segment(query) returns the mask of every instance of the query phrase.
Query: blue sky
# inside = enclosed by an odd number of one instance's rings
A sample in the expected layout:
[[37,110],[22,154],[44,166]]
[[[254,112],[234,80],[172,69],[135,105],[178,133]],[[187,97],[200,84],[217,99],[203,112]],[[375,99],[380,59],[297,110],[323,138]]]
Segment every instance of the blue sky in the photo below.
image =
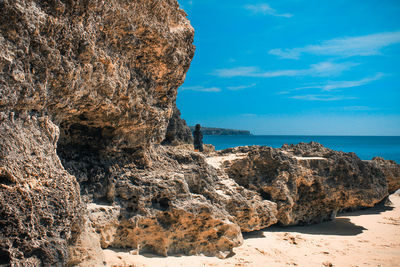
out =
[[280,0],[258,1],[212,0],[179,0],[195,30],[196,52],[184,84],[179,90],[177,104],[189,125],[199,123],[205,126],[244,129],[250,130],[255,134],[322,135],[400,135],[400,0]]

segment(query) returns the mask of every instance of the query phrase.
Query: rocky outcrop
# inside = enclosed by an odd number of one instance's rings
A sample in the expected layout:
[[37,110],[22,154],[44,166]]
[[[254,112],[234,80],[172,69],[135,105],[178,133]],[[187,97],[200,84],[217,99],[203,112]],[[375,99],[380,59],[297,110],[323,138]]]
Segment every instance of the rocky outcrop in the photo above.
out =
[[[129,248],[151,251],[163,255],[174,253],[218,255],[222,257],[242,242],[241,231],[257,230],[275,223],[276,204],[263,200],[255,193],[245,189],[226,177],[221,176],[207,164],[203,155],[194,152],[158,146],[165,136],[168,124],[174,121],[177,137],[183,122],[178,119],[180,111],[174,110],[177,89],[182,83],[194,52],[193,42],[193,30],[176,1],[29,1],[1,1],[0,67],[2,156],[1,161],[1,263],[46,265],[57,264],[83,265],[96,260],[100,247]],[[81,198],[88,208],[82,209]]]
[[388,187],[385,176],[381,169],[361,160],[353,153],[346,153],[334,151],[315,143],[306,144],[301,143],[297,145],[286,145],[279,149],[267,147],[242,147],[221,151],[221,155],[227,155],[239,153],[244,153],[243,158],[225,161],[223,167],[227,174],[240,185],[259,193],[264,199],[277,203],[278,207],[278,219],[280,224],[284,225],[305,224],[314,223],[333,218],[339,210],[352,209],[363,207],[371,207],[388,196]]
[[381,169],[385,176],[387,181],[389,194],[392,194],[396,192],[400,187],[400,165],[398,164],[394,161],[390,160],[386,160],[381,157],[374,157],[371,162],[373,164],[376,166]]
[[129,248],[141,251],[148,251],[162,255],[181,254],[199,254],[223,256],[229,254],[233,248],[242,243],[241,231],[251,231],[264,228],[276,222],[276,204],[263,200],[255,193],[245,189],[207,164],[204,156],[199,153],[172,147],[157,146],[141,154],[133,155],[121,154],[117,157],[112,158],[93,153],[76,151],[73,153],[60,155],[67,170],[76,176],[81,185],[82,194],[96,204],[90,204],[89,213],[90,223],[98,234],[99,232],[102,247]]
[[103,144],[107,144],[109,149],[115,146],[132,148],[161,142],[164,138],[178,87],[182,84],[194,52],[193,39],[193,29],[175,0],[154,1],[47,1],[5,1],[0,2],[2,13],[1,19],[0,56],[1,84],[0,106],[9,110],[28,111],[36,110],[51,115],[53,122],[61,126],[60,142],[64,143],[92,145],[93,136],[100,136]]
[[163,142],[162,143],[166,145],[174,145],[189,144],[193,144],[193,137],[192,133],[190,129],[187,125],[185,120],[181,119],[181,114],[179,110],[175,105],[173,110],[173,114],[169,122],[167,129],[166,136]]
[[56,153],[56,147],[59,131],[57,126],[53,124],[49,118],[32,114],[11,115],[4,112],[0,112],[0,215],[0,265],[5,264],[15,266],[48,266],[63,263],[68,259],[68,243],[73,242],[79,233],[82,222],[82,208],[79,191],[79,186],[75,178],[64,169]]
[[[182,84],[194,53],[193,30],[176,0],[86,1],[52,0],[3,0],[0,4],[0,265],[27,266],[102,265],[104,259],[101,248],[129,248],[139,251],[151,251],[161,255],[180,254],[203,254],[224,257],[242,243],[242,232],[258,230],[279,222],[285,225],[314,222],[329,218],[339,209],[370,206],[386,197],[388,174],[379,167],[389,162],[362,163],[355,155],[332,151],[317,144],[288,146],[278,149],[263,147],[250,147],[227,150],[208,158],[203,154],[177,147],[160,145],[163,139],[168,144],[192,141],[175,105],[177,88]],[[208,154],[216,153],[209,149]]]
[[[0,177],[0,225],[0,264],[25,265],[38,265],[65,264],[68,258],[68,245],[76,241],[81,218],[84,214],[79,193],[89,188],[79,176],[79,181],[83,183],[80,190],[75,177],[64,169],[56,153],[70,155],[77,150],[83,153],[96,153],[104,156],[121,153],[132,154],[134,159],[140,161],[141,150],[146,149],[163,140],[172,113],[178,87],[182,84],[194,52],[193,39],[193,29],[175,0],[151,1],[72,1],[62,0],[50,1],[6,0],[0,2],[0,132],[1,138]],[[113,185],[110,179],[106,184],[93,184],[94,191],[108,190],[107,201],[111,198]],[[88,181],[96,181],[96,169],[87,169]],[[107,164],[101,168],[108,170]]]

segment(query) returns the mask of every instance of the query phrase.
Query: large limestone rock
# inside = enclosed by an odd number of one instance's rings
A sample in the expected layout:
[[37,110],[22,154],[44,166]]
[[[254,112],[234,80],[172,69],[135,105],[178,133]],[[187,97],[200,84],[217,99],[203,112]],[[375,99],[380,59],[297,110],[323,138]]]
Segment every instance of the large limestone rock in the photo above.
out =
[[[201,154],[157,145],[165,138],[168,124],[172,125],[172,132],[182,132],[182,140],[190,142],[190,136],[175,106],[177,88],[182,84],[194,52],[193,29],[175,0],[97,1],[38,1],[18,0],[0,2],[2,13],[0,31],[0,109],[2,116],[1,133],[3,137],[2,153],[8,151],[2,158],[2,224],[15,223],[1,229],[4,261],[18,262],[37,261],[33,264],[87,264],[101,258],[99,247],[125,247],[155,252],[162,255],[174,253],[218,255],[222,257],[242,242],[241,232],[261,229],[276,222],[276,204],[262,200],[260,196],[240,186],[208,165]],[[81,208],[79,190],[87,209]],[[32,202],[22,193],[20,187],[36,202]],[[83,227],[81,234],[75,229]],[[24,213],[29,206],[30,212]]]
[[79,191],[79,186],[75,178],[64,169],[56,153],[56,145],[59,133],[58,127],[51,122],[48,117],[41,117],[34,114],[22,114],[16,116],[0,112],[0,240],[0,264],[10,264],[14,266],[47,266],[61,264],[68,259],[68,242],[73,242],[80,230],[82,213],[82,209]]
[[182,83],[194,53],[193,38],[193,31],[184,11],[180,9],[176,0],[96,1],[76,1],[56,0],[48,1],[6,0],[0,2],[1,17],[0,36],[0,106],[9,110],[28,111],[34,110],[50,114],[57,125],[61,125],[61,142],[74,144],[81,143],[85,145],[90,144],[94,135],[102,137],[103,142],[128,148],[142,146],[163,140],[176,96],[177,89]]
[[176,0],[94,0],[80,1],[58,0],[1,0],[0,8],[0,265],[27,266],[101,265],[103,260],[101,248],[127,248],[167,255],[179,253],[225,256],[242,243],[242,231],[260,230],[279,221],[284,225],[320,221],[340,209],[373,205],[387,195],[387,176],[375,163],[363,163],[355,155],[331,151],[315,144],[286,147],[279,150],[263,147],[241,148],[224,151],[216,158],[207,158],[200,153],[158,144],[163,140],[190,142],[190,137],[175,105],[177,88],[182,84],[194,53],[193,30]]
[[[0,264],[45,265],[57,264],[64,265],[68,258],[68,245],[84,239],[77,237],[84,212],[81,205],[80,190],[75,177],[64,169],[57,155],[74,148],[85,153],[89,151],[105,155],[115,153],[135,154],[134,159],[140,161],[140,151],[164,139],[168,123],[173,111],[177,89],[182,83],[194,53],[193,30],[176,0],[99,1],[95,0],[83,1],[53,0],[45,1],[17,0],[0,0],[0,149]],[[113,185],[109,182],[105,184],[110,199]],[[89,169],[87,177],[96,176],[96,170]],[[103,190],[103,185],[96,184],[94,191]],[[80,187],[84,191],[89,187],[84,184]]]
[[100,155],[95,153],[76,151],[63,151],[60,155],[67,170],[78,178],[84,198],[95,203],[89,205],[89,217],[91,225],[100,236],[102,248],[125,248],[156,253],[161,255],[182,254],[199,254],[225,256],[242,243],[242,231],[259,230],[277,222],[276,215],[276,204],[269,201],[265,201],[255,193],[243,188],[208,164],[202,154],[188,150],[184,150],[172,147],[156,146],[147,151],[142,151],[138,154],[121,154],[113,157]]
[[175,105],[173,110],[173,114],[169,122],[166,134],[166,136],[162,143],[165,145],[177,145],[188,144],[193,145],[193,136],[191,131],[189,127],[187,126],[186,121],[181,118],[181,114],[179,110]]
[[334,218],[337,211],[365,207],[371,207],[388,196],[388,187],[385,176],[381,169],[367,162],[362,161],[353,153],[346,153],[330,150],[317,143],[305,144],[301,143],[297,145],[286,145],[279,149],[267,147],[241,147],[222,151],[220,154],[225,156],[240,153],[245,153],[242,158],[224,161],[223,166],[226,173],[240,185],[257,192],[265,199],[275,202],[278,206],[278,222],[283,225],[306,224],[318,222]]
[[373,164],[382,170],[385,176],[387,181],[389,194],[392,194],[396,192],[400,187],[400,165],[398,164],[394,161],[390,160],[386,160],[381,157],[374,157],[371,162]]

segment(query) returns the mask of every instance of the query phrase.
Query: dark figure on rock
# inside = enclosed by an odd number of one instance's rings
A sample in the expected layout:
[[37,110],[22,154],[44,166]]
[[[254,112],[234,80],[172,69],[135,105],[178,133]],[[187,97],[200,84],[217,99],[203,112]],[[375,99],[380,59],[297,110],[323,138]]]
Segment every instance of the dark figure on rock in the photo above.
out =
[[201,131],[201,127],[200,124],[196,124],[195,129],[194,133],[193,131],[194,141],[194,149],[199,151],[202,152],[203,152],[203,143],[202,138],[203,140],[203,135]]

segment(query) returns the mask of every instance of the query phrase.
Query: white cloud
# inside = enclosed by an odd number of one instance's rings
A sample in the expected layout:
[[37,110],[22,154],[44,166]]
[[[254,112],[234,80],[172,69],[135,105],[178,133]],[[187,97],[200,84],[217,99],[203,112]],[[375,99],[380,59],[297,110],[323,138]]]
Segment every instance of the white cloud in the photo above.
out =
[[324,91],[331,91],[337,89],[350,88],[355,87],[359,87],[380,79],[385,75],[381,73],[379,73],[374,76],[355,81],[329,81],[325,84],[321,85],[311,86],[297,88],[294,90],[310,89],[314,88],[317,89],[321,89]]
[[269,54],[278,56],[282,58],[295,59],[299,59],[301,55],[305,53],[317,55],[340,56],[344,57],[359,56],[368,56],[381,54],[381,49],[394,44],[400,43],[400,31],[392,32],[380,33],[362,36],[338,38],[326,41],[316,45],[311,45],[299,48],[285,49],[273,49],[269,51]]
[[289,59],[299,59],[301,53],[300,48],[289,49],[285,49],[283,50],[279,48],[277,49],[273,49],[269,50],[269,54],[277,56],[282,58]]
[[235,86],[227,87],[227,89],[235,91],[240,90],[251,88],[256,86],[256,84],[254,83],[249,85]]
[[375,110],[370,107],[366,106],[345,106],[347,107],[342,107],[343,110],[348,111],[366,111]]
[[290,97],[289,98],[301,100],[314,101],[335,101],[344,100],[357,99],[354,97],[341,96],[323,95],[299,95]]
[[180,90],[183,91],[190,91],[207,92],[220,92],[221,90],[220,88],[216,87],[210,87],[196,86],[193,86],[189,87],[181,87]]
[[305,76],[314,76],[321,77],[334,76],[338,75],[347,70],[359,64],[350,62],[339,63],[329,62],[319,62],[321,63],[309,65],[311,66],[307,69],[289,70],[266,71],[261,71],[256,67],[240,67],[228,69],[223,69],[215,70],[212,74],[216,76],[223,77],[252,77],[263,78],[282,77]]
[[259,4],[255,5],[246,5],[245,8],[246,9],[253,12],[253,13],[258,14],[270,15],[280,17],[284,17],[289,18],[293,16],[292,14],[286,13],[278,13],[275,9],[271,8],[268,4]]
[[291,91],[279,91],[281,92],[277,92],[276,95],[287,95],[291,93]]
[[221,77],[250,77],[259,70],[258,69],[257,67],[236,67],[238,68],[225,69],[221,69],[214,71],[213,75]]
[[[357,87],[361,86],[380,79],[385,75],[381,73],[379,73],[374,76],[355,81],[328,81],[327,83],[319,85],[311,86],[296,88],[292,90],[284,91],[276,93],[279,95],[288,95],[295,91],[307,89],[320,89],[324,92],[335,91],[333,90],[339,89]],[[315,94],[309,94],[305,95],[298,95],[287,97],[289,98],[302,100],[315,101],[333,101],[344,100],[355,99],[355,97],[333,95]],[[366,107],[356,106],[352,106],[347,110],[367,110]]]
[[316,64],[311,65],[310,69],[306,70],[306,74],[308,75],[315,76],[319,76],[323,77],[328,76],[334,76],[338,75],[347,70],[348,70],[353,67],[359,65],[358,63],[348,62],[339,63],[335,63],[327,61],[328,62],[323,62]]
[[241,116],[246,117],[257,117],[258,115],[259,114],[249,113],[244,113],[246,114],[241,114]]

